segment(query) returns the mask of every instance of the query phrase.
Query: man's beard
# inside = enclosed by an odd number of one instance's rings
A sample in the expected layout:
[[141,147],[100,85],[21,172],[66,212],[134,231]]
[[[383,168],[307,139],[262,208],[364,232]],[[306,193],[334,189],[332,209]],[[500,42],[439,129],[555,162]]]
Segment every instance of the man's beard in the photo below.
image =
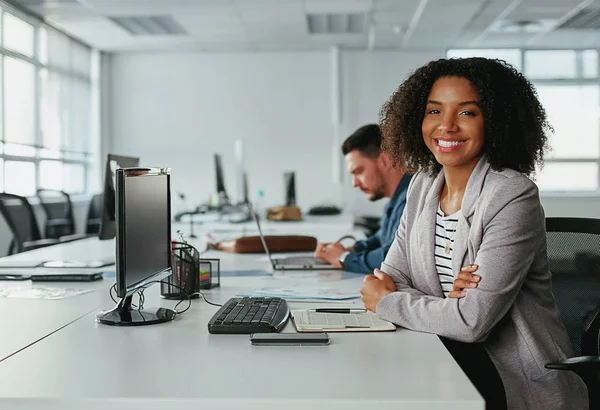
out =
[[372,202],[378,201],[379,200],[385,197],[385,194],[381,191],[383,190],[378,190],[371,193],[373,194],[369,196],[369,200]]

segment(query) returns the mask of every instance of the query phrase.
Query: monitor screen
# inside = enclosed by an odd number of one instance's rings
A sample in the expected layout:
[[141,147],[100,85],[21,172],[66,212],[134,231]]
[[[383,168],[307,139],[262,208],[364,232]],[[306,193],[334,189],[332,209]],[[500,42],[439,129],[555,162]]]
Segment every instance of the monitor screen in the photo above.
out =
[[117,202],[116,224],[117,242],[117,293],[119,297],[124,297],[152,281],[160,280],[170,274],[171,235],[170,210],[170,174],[168,169],[152,168],[131,168],[117,170],[116,188]]
[[115,238],[115,188],[116,170],[119,168],[139,167],[139,158],[108,154],[105,166],[104,188],[103,195],[103,203],[101,215],[101,222],[99,234],[99,239],[104,240]]
[[296,199],[295,176],[295,171],[287,171],[284,173],[285,189],[285,206],[292,206],[296,205]]
[[220,201],[227,203],[229,199],[225,188],[223,167],[222,162],[222,158],[220,154],[215,153],[214,156],[215,169],[216,181],[216,191],[219,195]]

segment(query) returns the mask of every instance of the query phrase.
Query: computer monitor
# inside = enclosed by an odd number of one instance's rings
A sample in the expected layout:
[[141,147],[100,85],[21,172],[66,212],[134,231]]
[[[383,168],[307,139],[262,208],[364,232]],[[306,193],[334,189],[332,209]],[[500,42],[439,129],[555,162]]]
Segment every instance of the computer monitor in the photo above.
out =
[[175,314],[173,310],[162,308],[150,308],[142,307],[132,308],[131,303],[133,294],[171,275],[171,237],[170,170],[166,168],[121,168],[116,170],[116,294],[122,299],[113,310],[99,313],[96,317],[99,322],[111,325],[145,325],[164,322],[174,319]]
[[216,191],[219,197],[219,207],[229,204],[229,198],[225,188],[223,167],[222,162],[222,155],[215,153],[214,156],[215,171],[216,179]]
[[242,204],[249,204],[250,202],[249,198],[248,177],[248,173],[244,171],[242,181],[242,189],[243,197],[241,201]]
[[103,197],[103,203],[101,217],[101,221],[99,233],[100,240],[106,240],[115,238],[115,188],[116,170],[119,168],[139,167],[139,158],[108,154],[105,167],[105,171]]
[[287,171],[284,173],[285,191],[285,206],[296,206],[296,199],[295,176],[295,171]]

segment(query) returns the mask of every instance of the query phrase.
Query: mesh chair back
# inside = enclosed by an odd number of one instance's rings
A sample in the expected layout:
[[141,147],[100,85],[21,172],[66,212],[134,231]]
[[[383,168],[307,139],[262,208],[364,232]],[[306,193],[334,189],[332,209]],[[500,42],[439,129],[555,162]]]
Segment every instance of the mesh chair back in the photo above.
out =
[[72,204],[69,195],[62,191],[43,189],[39,189],[37,193],[47,219],[67,219],[72,220],[73,218]]
[[68,194],[63,191],[44,189],[39,189],[37,193],[46,217],[46,229],[45,236],[49,238],[58,238],[61,236],[74,234],[75,230],[72,203]]
[[102,215],[103,201],[103,194],[97,194],[92,197],[88,210],[87,219],[86,234],[95,234],[99,233]]
[[576,356],[582,355],[598,355],[598,329],[595,334],[596,342],[590,344],[589,336],[582,339],[582,335],[592,327],[594,317],[597,317],[596,326],[600,326],[600,317],[597,313],[600,301],[600,220],[585,218],[546,218],[547,248],[550,272],[552,272],[553,290],[557,305],[573,346]]
[[0,210],[13,236],[14,245],[16,249],[10,249],[8,254],[24,251],[23,242],[39,240],[41,236],[35,215],[31,206],[25,197],[15,195],[6,193],[0,193]]

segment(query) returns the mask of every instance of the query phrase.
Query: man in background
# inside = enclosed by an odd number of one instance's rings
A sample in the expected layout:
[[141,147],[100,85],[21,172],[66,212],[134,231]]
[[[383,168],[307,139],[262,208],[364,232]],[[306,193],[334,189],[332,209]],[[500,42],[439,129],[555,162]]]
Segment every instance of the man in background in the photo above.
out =
[[379,229],[375,234],[365,240],[357,241],[351,248],[345,248],[339,243],[320,243],[317,247],[315,256],[326,261],[334,266],[342,268],[346,271],[369,274],[376,268],[380,267],[394,239],[405,206],[407,191],[411,176],[405,172],[403,168],[394,165],[387,153],[381,151],[382,136],[379,126],[375,124],[369,124],[358,129],[343,142],[342,149],[353,184],[367,195],[370,201],[376,201],[382,198],[391,198],[385,206]]

